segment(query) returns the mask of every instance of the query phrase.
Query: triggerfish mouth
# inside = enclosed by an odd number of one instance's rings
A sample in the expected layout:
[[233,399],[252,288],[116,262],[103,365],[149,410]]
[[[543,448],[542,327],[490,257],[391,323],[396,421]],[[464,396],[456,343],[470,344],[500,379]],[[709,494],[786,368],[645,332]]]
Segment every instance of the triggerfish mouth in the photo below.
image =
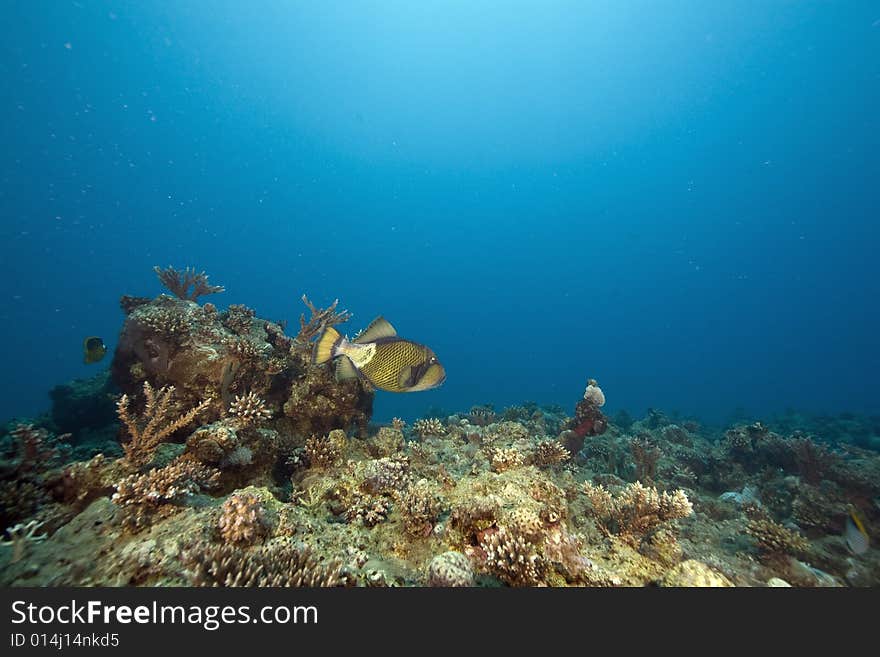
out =
[[358,377],[372,387],[392,392],[414,392],[436,388],[445,381],[446,373],[433,351],[428,347],[399,337],[392,325],[379,316],[359,335],[351,341],[332,327],[328,327],[317,340],[313,354],[313,363],[322,364],[337,358],[336,376],[339,381]]

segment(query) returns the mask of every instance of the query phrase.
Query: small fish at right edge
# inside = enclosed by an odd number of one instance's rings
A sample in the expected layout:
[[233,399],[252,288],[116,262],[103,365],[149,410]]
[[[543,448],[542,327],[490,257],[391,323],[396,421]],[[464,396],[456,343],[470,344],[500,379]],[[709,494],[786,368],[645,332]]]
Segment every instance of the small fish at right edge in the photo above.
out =
[[868,549],[870,544],[870,540],[864,524],[858,512],[855,508],[851,507],[848,514],[844,531],[844,538],[848,547],[853,554],[858,555],[864,554]]

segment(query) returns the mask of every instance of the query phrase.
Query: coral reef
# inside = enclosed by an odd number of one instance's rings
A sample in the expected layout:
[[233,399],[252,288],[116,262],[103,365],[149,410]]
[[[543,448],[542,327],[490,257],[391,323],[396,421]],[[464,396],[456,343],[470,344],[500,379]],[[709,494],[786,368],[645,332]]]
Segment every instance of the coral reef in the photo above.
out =
[[[373,394],[357,380],[337,381],[332,368],[311,364],[312,343],[323,330],[351,318],[336,302],[323,310],[306,298],[296,337],[285,335],[285,322],[263,320],[254,309],[235,303],[224,310],[198,300],[219,291],[201,271],[156,270],[171,295],[122,298],[125,319],[109,372],[54,389],[52,413],[33,421],[10,423],[0,435],[0,584],[7,586],[175,585],[266,586],[876,586],[880,581],[880,554],[875,541],[880,515],[880,420],[862,416],[810,418],[794,414],[763,423],[752,420],[719,429],[652,408],[640,419],[618,410],[611,422],[604,416],[605,394],[594,380],[573,394],[574,408],[525,402],[499,410],[479,404],[453,415],[435,408],[408,425],[402,418],[371,425]],[[851,513],[863,519],[869,548],[856,554],[844,536]]]

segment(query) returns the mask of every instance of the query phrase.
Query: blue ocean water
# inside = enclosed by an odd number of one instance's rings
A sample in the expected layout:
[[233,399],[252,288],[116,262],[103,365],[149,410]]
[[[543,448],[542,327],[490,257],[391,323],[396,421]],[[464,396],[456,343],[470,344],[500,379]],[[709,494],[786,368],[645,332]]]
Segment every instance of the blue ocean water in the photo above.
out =
[[406,337],[431,345],[447,368],[448,380],[439,390],[409,395],[377,394],[376,417],[417,416],[434,405],[452,411],[490,402],[498,407],[530,400],[573,407],[589,377],[599,379],[612,410],[656,407],[719,420],[739,406],[761,416],[796,407],[811,412],[878,411],[880,299],[880,9],[876,2],[402,2],[325,3],[192,1],[146,3],[47,0],[4,3],[0,98],[0,318],[5,376],[0,418],[44,411],[49,387],[103,368],[82,364],[81,339],[100,334],[112,349],[123,319],[119,295],[158,295],[153,265],[196,266],[228,289],[216,304],[245,303],[263,317],[297,323],[305,292],[321,307],[336,299],[355,314],[350,333],[382,313]]

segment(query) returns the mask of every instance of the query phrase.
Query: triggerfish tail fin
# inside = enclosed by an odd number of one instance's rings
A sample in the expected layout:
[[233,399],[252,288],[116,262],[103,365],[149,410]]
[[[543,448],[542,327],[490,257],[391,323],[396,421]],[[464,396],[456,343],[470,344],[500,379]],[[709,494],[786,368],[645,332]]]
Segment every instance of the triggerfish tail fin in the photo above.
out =
[[312,360],[313,364],[322,364],[328,362],[339,353],[338,349],[344,338],[337,330],[332,327],[327,327],[318,339],[314,348]]

